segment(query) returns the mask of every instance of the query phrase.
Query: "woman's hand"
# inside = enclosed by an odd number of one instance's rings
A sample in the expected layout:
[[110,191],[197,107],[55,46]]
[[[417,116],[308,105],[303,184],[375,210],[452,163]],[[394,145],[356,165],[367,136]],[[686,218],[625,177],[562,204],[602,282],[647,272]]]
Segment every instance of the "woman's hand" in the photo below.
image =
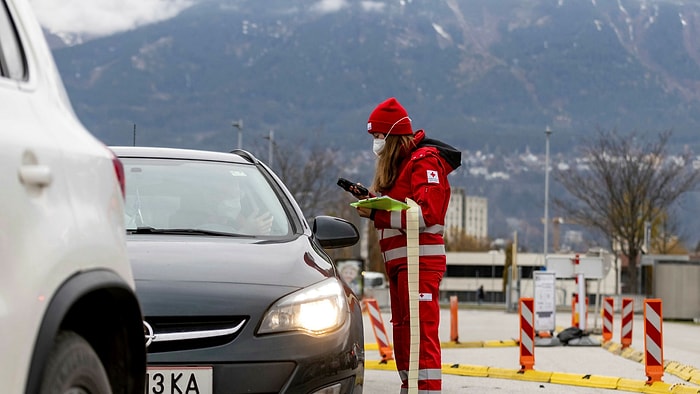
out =
[[368,198],[373,197],[373,194],[366,188],[360,183],[352,185],[348,187],[352,195],[359,199],[364,199]]
[[361,207],[357,207],[357,209],[359,216],[367,218],[370,218],[371,213],[372,209],[371,208]]

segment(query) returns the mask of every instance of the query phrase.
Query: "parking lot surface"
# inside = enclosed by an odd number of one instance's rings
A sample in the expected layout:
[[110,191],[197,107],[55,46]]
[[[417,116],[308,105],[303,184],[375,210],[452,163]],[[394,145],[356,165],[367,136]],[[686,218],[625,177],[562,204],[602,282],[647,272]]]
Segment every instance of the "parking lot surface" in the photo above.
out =
[[[687,322],[663,322],[663,345],[665,372],[661,382],[648,385],[643,358],[644,344],[644,323],[642,315],[635,315],[633,326],[633,338],[631,346],[623,351],[620,345],[620,315],[614,316],[612,341],[600,346],[536,346],[534,370],[520,373],[519,350],[517,344],[519,329],[519,315],[499,309],[460,309],[457,314],[458,344],[451,340],[451,318],[449,309],[442,309],[440,334],[443,345],[443,393],[529,393],[534,392],[567,393],[631,392],[700,393],[700,325]],[[370,320],[365,313],[366,370],[364,392],[397,392],[400,384],[398,376],[392,363],[382,364]],[[557,330],[571,326],[571,313],[558,312],[556,318]],[[383,310],[384,328],[391,339],[390,313]],[[600,327],[603,323],[589,314],[588,328]],[[595,334],[592,339],[601,340]]]

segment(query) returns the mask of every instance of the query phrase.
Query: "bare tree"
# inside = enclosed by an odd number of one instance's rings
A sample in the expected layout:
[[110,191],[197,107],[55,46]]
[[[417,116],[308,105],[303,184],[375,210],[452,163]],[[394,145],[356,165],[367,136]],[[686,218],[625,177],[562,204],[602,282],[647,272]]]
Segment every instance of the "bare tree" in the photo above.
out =
[[462,229],[451,228],[446,231],[445,238],[445,247],[447,252],[458,251],[488,251],[490,248],[490,242],[488,239],[484,239],[469,235]]
[[312,146],[305,151],[302,144],[281,144],[275,143],[273,169],[285,184],[296,199],[305,215],[309,217],[325,214],[338,205],[338,188],[335,184],[339,170],[336,160],[337,152],[316,146]]
[[650,253],[659,254],[687,254],[688,252],[684,246],[681,232],[678,221],[670,213],[664,212],[656,216],[655,222],[651,222]]
[[612,131],[608,132],[599,130],[597,138],[582,145],[578,156],[584,160],[579,165],[555,173],[555,178],[573,198],[554,198],[554,204],[564,211],[566,216],[607,236],[611,249],[620,251],[628,260],[627,290],[631,292],[638,293],[637,279],[638,271],[637,266],[644,240],[645,222],[653,222],[661,212],[667,212],[674,201],[682,194],[693,189],[697,184],[700,172],[693,170],[689,152],[674,157],[667,154],[666,148],[671,132],[661,132],[656,141],[642,141],[634,134],[624,136]]

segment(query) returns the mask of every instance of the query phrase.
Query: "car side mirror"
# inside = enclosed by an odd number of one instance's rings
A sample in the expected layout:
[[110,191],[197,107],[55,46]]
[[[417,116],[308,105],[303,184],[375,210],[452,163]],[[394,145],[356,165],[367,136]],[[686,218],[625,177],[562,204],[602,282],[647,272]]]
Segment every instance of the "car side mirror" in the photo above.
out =
[[336,217],[328,216],[316,216],[313,221],[312,230],[315,237],[322,247],[330,249],[335,248],[339,248],[351,246],[355,244],[359,241],[359,233],[356,227],[348,221]]

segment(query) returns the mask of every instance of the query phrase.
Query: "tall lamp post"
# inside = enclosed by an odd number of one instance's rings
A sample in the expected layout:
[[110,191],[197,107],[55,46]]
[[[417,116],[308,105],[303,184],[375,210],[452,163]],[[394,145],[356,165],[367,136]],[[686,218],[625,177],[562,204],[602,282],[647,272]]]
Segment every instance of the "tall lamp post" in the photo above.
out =
[[552,132],[549,126],[547,126],[545,131],[546,139],[545,162],[545,189],[544,212],[544,247],[543,251],[544,263],[546,267],[546,261],[548,250],[548,238],[549,216],[549,209],[548,205],[549,199],[549,166],[550,168],[549,159],[549,143],[550,136]]
[[240,119],[237,121],[231,122],[233,127],[238,129],[238,143],[237,147],[238,149],[242,149],[242,135],[243,123],[242,119]]
[[268,151],[268,163],[267,163],[270,168],[272,168],[273,164],[274,142],[274,133],[272,129],[271,131],[270,129],[268,137],[262,137],[269,140]]

